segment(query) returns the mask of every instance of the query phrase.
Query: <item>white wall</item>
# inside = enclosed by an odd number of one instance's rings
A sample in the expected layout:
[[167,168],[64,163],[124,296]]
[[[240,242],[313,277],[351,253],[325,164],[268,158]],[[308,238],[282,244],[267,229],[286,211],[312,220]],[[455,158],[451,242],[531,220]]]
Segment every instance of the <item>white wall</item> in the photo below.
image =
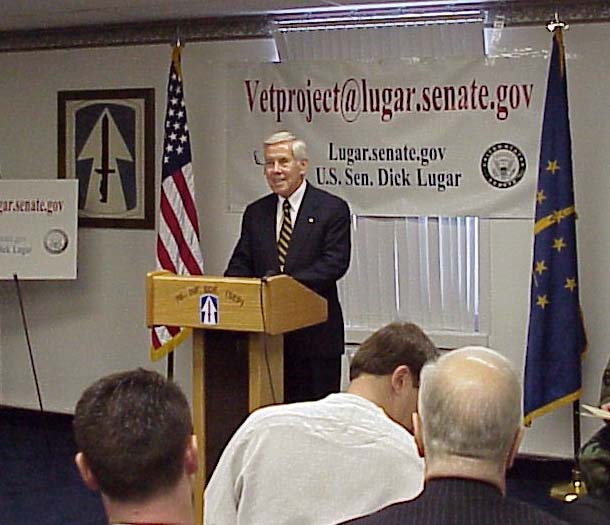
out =
[[[149,335],[144,323],[144,275],[154,267],[154,232],[147,231],[79,229],[79,278],[71,282],[24,282],[22,286],[45,406],[50,410],[70,412],[83,388],[105,373],[138,366],[152,367],[148,360]],[[5,178],[56,178],[57,152],[56,97],[59,89],[155,87],[157,160],[160,156],[166,84],[170,53],[169,45],[0,54],[0,137],[0,162]],[[601,373],[610,349],[610,276],[610,202],[610,143],[610,44],[605,37],[609,25],[572,26],[565,38],[569,56],[569,78],[577,204],[580,218],[578,226],[582,300],[591,348],[584,366],[584,401],[597,401]],[[206,273],[221,274],[239,231],[240,216],[226,212],[224,158],[227,148],[239,148],[239,144],[225,143],[220,69],[207,61],[274,58],[272,41],[246,41],[188,44],[183,51],[183,69]],[[491,224],[491,345],[509,356],[520,370],[523,364],[528,308],[532,224],[505,220]],[[34,409],[37,405],[13,283],[0,281],[0,403]],[[524,452],[568,457],[571,453],[571,413],[567,408],[535,421],[525,440]],[[507,51],[529,48],[546,52],[550,47],[550,34],[540,27],[505,29],[496,45]],[[185,389],[190,392],[189,349],[185,344],[177,353],[177,377]],[[596,428],[594,421],[582,420],[585,437]],[[153,367],[164,369],[163,361]]]

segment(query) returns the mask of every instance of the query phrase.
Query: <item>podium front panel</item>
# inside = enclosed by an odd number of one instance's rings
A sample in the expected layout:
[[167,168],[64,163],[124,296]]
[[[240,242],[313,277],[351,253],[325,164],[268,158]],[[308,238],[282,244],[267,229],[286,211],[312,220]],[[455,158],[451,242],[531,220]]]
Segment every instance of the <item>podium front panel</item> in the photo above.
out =
[[262,303],[262,284],[259,279],[243,278],[224,278],[200,276],[178,276],[169,273],[155,276],[149,281],[148,318],[148,326],[157,325],[179,326],[211,330],[225,330],[251,332],[255,333],[264,331]]

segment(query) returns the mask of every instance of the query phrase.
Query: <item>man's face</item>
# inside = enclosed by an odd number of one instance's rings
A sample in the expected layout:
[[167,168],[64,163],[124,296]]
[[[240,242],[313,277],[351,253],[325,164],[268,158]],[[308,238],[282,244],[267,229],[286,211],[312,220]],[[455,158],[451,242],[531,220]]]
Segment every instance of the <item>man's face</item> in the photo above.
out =
[[299,187],[303,180],[307,167],[307,160],[295,160],[292,151],[292,142],[288,141],[264,146],[265,165],[264,169],[267,182],[272,192],[282,197],[287,198]]

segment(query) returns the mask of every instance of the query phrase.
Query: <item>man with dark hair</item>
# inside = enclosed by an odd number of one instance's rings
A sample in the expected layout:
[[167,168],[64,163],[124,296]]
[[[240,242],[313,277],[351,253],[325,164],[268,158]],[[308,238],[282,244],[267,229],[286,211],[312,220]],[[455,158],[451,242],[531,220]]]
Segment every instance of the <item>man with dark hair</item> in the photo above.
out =
[[392,323],[369,337],[356,352],[351,368],[351,381],[347,393],[332,394],[321,400],[267,407],[254,412],[237,431],[224,451],[206,489],[204,509],[206,525],[286,525],[290,524],[327,525],[372,511],[392,502],[414,498],[422,488],[422,465],[411,433],[411,417],[416,405],[420,371],[425,361],[437,357],[437,349],[424,333],[412,323]]
[[[425,334],[415,325],[411,323],[391,323],[375,332],[361,344],[350,365],[350,381],[364,374],[376,376],[385,376],[393,373],[395,369],[402,365],[407,364],[411,374],[418,382],[422,367],[430,358],[432,344]],[[407,426],[412,423],[408,422]]]
[[562,521],[535,507],[504,496],[506,485],[505,475],[515,456],[522,436],[521,417],[521,389],[518,377],[508,360],[495,351],[480,347],[468,347],[446,353],[435,362],[426,364],[422,370],[417,413],[413,413],[415,438],[419,449],[425,458],[425,486],[421,495],[411,501],[396,503],[367,516],[349,521],[350,525],[521,525],[566,525]]
[[291,402],[318,399],[340,389],[341,357],[344,351],[344,323],[336,283],[346,272],[349,266],[351,251],[350,211],[347,203],[342,199],[314,186],[305,180],[309,162],[306,143],[287,131],[279,131],[264,141],[264,174],[271,193],[250,204],[244,212],[240,237],[225,271],[225,276],[252,277],[263,277],[270,274],[286,273],[327,300],[328,317],[325,322],[284,334],[284,401]]
[[193,524],[192,494],[190,478],[197,470],[197,449],[188,402],[179,387],[155,372],[138,369],[104,377],[85,390],[77,404],[73,423],[77,452],[75,460],[78,469],[87,487],[101,492],[102,501],[110,523]]

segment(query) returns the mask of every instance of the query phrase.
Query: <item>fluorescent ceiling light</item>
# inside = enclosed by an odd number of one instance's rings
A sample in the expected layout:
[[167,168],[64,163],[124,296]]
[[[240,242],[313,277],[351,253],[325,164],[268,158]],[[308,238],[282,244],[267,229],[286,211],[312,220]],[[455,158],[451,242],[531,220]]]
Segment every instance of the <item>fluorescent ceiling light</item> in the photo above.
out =
[[397,10],[404,9],[433,7],[437,8],[445,6],[454,6],[466,3],[470,3],[470,0],[430,0],[428,1],[387,2],[379,3],[368,3],[366,4],[323,6],[304,8],[293,8],[274,10],[269,11],[268,14],[273,15],[287,15],[310,14],[340,12],[354,12],[370,10],[393,9]]
[[[394,27],[421,26],[434,24],[436,21],[428,20],[411,20],[413,21],[391,22],[368,23],[360,21],[347,24],[338,24],[299,26],[291,26],[279,28],[280,33],[314,31],[325,30],[371,28]],[[481,21],[480,17],[474,18],[465,18],[442,20],[443,24],[472,23],[476,23]]]
[[442,11],[415,13],[377,14],[369,14],[358,16],[343,15],[300,19],[279,19],[274,22],[280,26],[292,26],[331,23],[372,23],[390,21],[399,24],[409,20],[426,21],[432,21],[438,19],[444,20],[457,18],[478,17],[477,20],[481,19],[481,13],[477,10],[463,10],[461,11]]

